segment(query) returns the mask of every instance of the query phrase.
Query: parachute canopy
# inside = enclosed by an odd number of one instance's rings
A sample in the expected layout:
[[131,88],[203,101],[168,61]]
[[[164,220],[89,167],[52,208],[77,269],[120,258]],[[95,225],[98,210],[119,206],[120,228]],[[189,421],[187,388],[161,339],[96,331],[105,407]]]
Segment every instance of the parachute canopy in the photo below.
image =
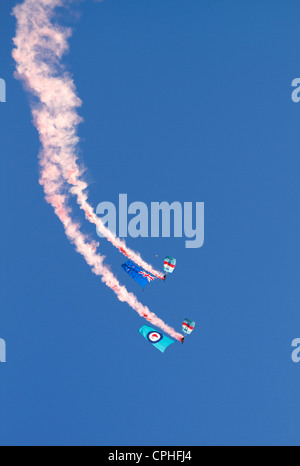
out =
[[157,279],[156,278],[156,277],[151,274],[147,272],[132,261],[128,260],[125,264],[122,265],[123,270],[127,273],[139,284],[144,288],[147,285]]
[[164,258],[164,271],[167,273],[173,273],[174,270],[176,265],[176,259],[168,256]]
[[185,334],[191,334],[193,331],[195,327],[195,322],[188,319],[185,319],[182,326],[182,329]]

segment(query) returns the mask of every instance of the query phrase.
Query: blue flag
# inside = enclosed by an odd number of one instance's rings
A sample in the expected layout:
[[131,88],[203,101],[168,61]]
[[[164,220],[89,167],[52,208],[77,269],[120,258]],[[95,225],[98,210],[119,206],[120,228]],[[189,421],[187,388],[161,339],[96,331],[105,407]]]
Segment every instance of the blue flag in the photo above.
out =
[[161,352],[162,352],[163,354],[167,347],[171,345],[174,341],[168,337],[157,331],[153,328],[146,325],[144,325],[139,331],[144,337],[146,339]]
[[145,286],[152,282],[157,278],[151,274],[147,272],[132,261],[128,260],[125,264],[122,265],[123,270],[127,273],[138,283],[144,288],[145,288]]

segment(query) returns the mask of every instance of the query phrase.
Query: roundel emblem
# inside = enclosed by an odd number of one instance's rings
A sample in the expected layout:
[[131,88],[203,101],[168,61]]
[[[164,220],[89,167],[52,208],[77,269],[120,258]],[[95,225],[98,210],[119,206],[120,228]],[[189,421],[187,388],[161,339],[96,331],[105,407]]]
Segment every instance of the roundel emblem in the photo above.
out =
[[154,331],[152,332],[150,332],[147,337],[150,342],[152,343],[156,343],[162,340],[163,336],[163,335],[158,332]]

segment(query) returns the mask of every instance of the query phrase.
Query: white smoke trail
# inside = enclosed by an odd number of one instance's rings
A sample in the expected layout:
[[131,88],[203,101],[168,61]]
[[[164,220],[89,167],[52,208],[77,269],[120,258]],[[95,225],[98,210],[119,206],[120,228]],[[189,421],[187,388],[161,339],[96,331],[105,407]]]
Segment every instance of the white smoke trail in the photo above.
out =
[[[140,303],[133,293],[127,291],[103,262],[104,258],[96,252],[98,244],[90,241],[81,231],[79,224],[73,220],[71,210],[68,206],[69,197],[65,184],[66,179],[73,185],[72,189],[77,197],[79,205],[101,230],[101,226],[88,203],[85,192],[86,184],[80,179],[81,173],[77,165],[76,148],[78,142],[77,127],[81,120],[76,110],[82,103],[76,94],[74,84],[69,74],[62,70],[60,60],[68,48],[67,40],[70,36],[70,30],[53,24],[52,21],[56,7],[66,5],[68,0],[26,0],[21,4],[15,7],[14,11],[17,21],[17,32],[14,41],[16,47],[13,52],[13,56],[17,64],[17,77],[22,80],[29,91],[37,98],[32,105],[35,126],[37,127],[42,145],[40,156],[41,173],[40,182],[44,188],[46,199],[54,208],[64,227],[67,236],[92,269],[108,287],[114,291],[120,301],[126,302],[140,315],[177,340],[182,341],[182,335],[166,324],[146,307]],[[136,253],[128,250],[134,260],[151,272],[151,267],[134,256]],[[118,238],[108,237],[110,241],[119,248]],[[123,250],[127,256],[127,248]]]
[[[48,114],[41,112],[36,120],[38,130],[42,129],[46,136],[48,142],[54,146],[61,147],[59,143],[65,143],[64,137],[60,142],[61,131],[73,129],[72,139],[76,137],[76,126],[81,120],[78,116],[75,107],[81,106],[81,101],[77,96],[74,84],[69,75],[64,73],[61,81],[52,79],[50,88],[44,88],[48,83],[49,78],[53,78],[53,68],[59,64],[59,60],[68,47],[67,40],[71,33],[69,29],[63,29],[53,25],[51,21],[55,7],[67,4],[67,0],[42,0],[38,1],[25,2],[35,16],[39,12],[34,21],[39,28],[39,32],[32,36],[31,46],[37,53],[39,49],[43,53],[47,50],[47,58],[54,60],[47,63],[43,60],[42,67],[35,70],[35,77],[33,73],[26,75],[26,82],[44,104],[54,106],[54,101],[58,102],[58,112],[65,97],[74,104],[69,115],[70,121],[69,127],[65,128],[67,123],[56,115],[52,125],[48,125]],[[85,213],[87,219],[94,224],[107,240],[113,244],[122,254],[131,259],[137,264],[160,279],[164,279],[164,275],[142,259],[140,255],[128,247],[125,242],[112,233],[95,213],[88,201],[88,197],[86,193],[87,185],[82,179],[82,175],[85,170],[79,167],[73,147],[71,151],[64,151],[58,155],[56,162],[61,168],[62,173],[65,179],[72,187],[70,191],[76,196],[78,205]],[[22,55],[26,54],[26,66],[32,70],[33,63],[36,59],[36,54],[23,45]],[[23,23],[23,27],[28,33],[32,25]],[[19,42],[18,50],[21,44]]]
[[87,219],[92,223],[96,225],[98,229],[103,235],[109,241],[124,255],[132,260],[144,269],[151,273],[158,278],[165,279],[165,276],[160,272],[156,270],[149,264],[145,262],[137,252],[135,252],[129,248],[124,241],[117,237],[106,227],[95,213],[92,207],[88,202],[86,192],[85,194],[86,185],[80,178],[80,172],[78,166],[76,170],[69,170],[65,175],[67,181],[73,186],[70,190],[72,194],[76,195],[77,202],[81,209],[84,210]]

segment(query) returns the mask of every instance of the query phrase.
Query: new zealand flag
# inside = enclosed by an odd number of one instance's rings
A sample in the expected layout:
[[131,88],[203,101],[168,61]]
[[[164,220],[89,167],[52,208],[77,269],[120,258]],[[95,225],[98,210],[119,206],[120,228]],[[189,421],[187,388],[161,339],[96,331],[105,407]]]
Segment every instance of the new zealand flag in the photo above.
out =
[[123,270],[127,273],[138,283],[144,288],[147,285],[157,279],[156,278],[156,277],[147,272],[132,261],[128,260],[125,264],[122,265]]

